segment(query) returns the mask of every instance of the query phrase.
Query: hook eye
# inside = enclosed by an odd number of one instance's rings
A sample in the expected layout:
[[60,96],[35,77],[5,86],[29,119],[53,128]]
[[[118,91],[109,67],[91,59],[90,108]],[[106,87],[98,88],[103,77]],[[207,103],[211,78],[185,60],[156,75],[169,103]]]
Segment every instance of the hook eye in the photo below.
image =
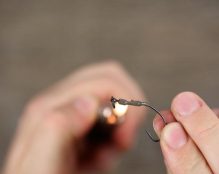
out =
[[115,104],[118,100],[112,96],[111,98],[111,102],[114,109],[115,109]]

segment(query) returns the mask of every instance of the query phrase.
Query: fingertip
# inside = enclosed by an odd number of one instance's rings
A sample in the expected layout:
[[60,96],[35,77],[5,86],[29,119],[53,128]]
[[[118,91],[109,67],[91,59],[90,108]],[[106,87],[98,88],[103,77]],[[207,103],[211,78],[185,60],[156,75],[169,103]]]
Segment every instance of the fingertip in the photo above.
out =
[[198,95],[193,92],[182,92],[177,95],[174,98],[171,104],[171,110],[177,117],[177,115],[184,116],[190,115],[200,108],[201,108],[204,102],[203,101]]
[[185,131],[181,125],[179,123],[175,122],[173,123],[171,123],[164,127],[164,128],[161,135],[161,141],[163,141],[168,148],[169,149],[173,150],[177,150],[181,148],[187,143],[188,139],[188,137]]

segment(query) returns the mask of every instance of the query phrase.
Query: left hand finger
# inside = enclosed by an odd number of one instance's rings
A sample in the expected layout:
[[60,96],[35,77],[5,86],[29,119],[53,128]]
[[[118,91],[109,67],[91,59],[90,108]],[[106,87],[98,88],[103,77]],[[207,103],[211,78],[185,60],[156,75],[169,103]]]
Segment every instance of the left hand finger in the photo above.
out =
[[203,173],[207,174],[207,173],[211,174],[211,171],[207,164],[205,159],[200,152],[197,147],[192,140],[187,134],[183,128],[176,120],[174,116],[171,111],[162,111],[161,113],[168,125],[165,126],[161,117],[157,115],[154,120],[154,128],[157,134],[160,138],[160,142],[162,151],[164,156],[165,163],[168,173],[169,174],[177,174],[182,173],[182,174],[186,173],[195,174]]
[[[80,94],[86,94],[96,95],[100,99],[100,103],[109,102],[112,95],[123,98],[132,99],[145,100],[144,95],[142,91],[131,77],[127,73],[122,67],[121,65],[115,62],[110,63],[108,62],[88,66],[79,71],[63,80],[39,96],[41,105],[40,107],[53,108],[58,107],[64,103],[69,102]],[[114,136],[115,138],[115,144],[122,150],[128,149],[133,143],[133,138],[135,137],[135,133],[139,125],[144,117],[145,112],[144,108],[132,108],[130,107],[126,117],[125,123],[121,125],[117,128]]]
[[[61,107],[67,103],[71,104],[73,100],[79,96],[89,94],[95,96],[99,99],[101,103],[108,101],[112,95],[113,95],[130,99],[134,98],[139,99],[143,98],[143,94],[139,88],[120,66],[114,64],[105,64],[95,65],[95,67],[86,68],[75,75],[71,75],[54,86],[46,91],[42,93],[33,100],[29,105],[21,122],[19,137],[17,140],[16,147],[20,147],[20,149],[25,149],[26,145],[26,140],[31,139],[32,135],[32,132],[36,129],[43,118],[46,112],[53,110]],[[131,146],[133,142],[135,135],[136,130],[143,117],[143,113],[146,113],[140,108],[130,108],[127,114],[127,118],[124,124],[119,126],[114,135],[114,141],[112,147],[108,147],[101,150],[105,152],[102,154],[110,154],[112,156],[112,151],[116,152],[123,151]],[[102,163],[104,161],[102,157],[96,159],[101,159]]]

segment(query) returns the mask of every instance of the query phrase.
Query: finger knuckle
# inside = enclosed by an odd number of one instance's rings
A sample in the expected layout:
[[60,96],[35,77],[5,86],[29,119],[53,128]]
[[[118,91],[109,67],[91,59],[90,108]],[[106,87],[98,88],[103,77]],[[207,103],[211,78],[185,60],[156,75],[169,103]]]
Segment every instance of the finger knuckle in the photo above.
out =
[[217,135],[219,131],[219,121],[215,122],[214,124],[210,125],[209,126],[205,128],[200,130],[200,132],[199,130],[195,136],[197,136],[195,137],[201,140],[204,139],[202,140],[206,140],[206,137],[208,137],[212,135]]
[[52,112],[49,112],[44,115],[44,120],[43,118],[41,124],[44,129],[47,129],[52,131],[56,133],[63,133],[63,131],[65,131],[66,126],[67,128],[68,122],[66,118],[62,113],[58,112],[50,111]]
[[[187,165],[183,165],[185,166],[185,170],[184,173],[190,173],[192,172],[197,173],[201,172],[201,166],[204,167],[205,160],[204,162],[199,156],[198,158],[195,154],[195,156],[191,162],[187,162]],[[206,166],[207,169],[207,164],[205,164]]]
[[107,66],[116,68],[114,67],[118,68],[121,68],[122,66],[120,62],[114,59],[111,59],[105,62],[106,67]]
[[204,165],[203,164],[203,162],[201,158],[197,158],[197,157],[193,159],[191,163],[187,163],[189,164],[187,169],[188,173],[190,171],[195,171],[199,170],[200,166]]
[[115,60],[111,60],[113,61],[107,62],[105,63],[105,67],[107,68],[105,68],[107,73],[111,75],[116,75],[118,76],[120,74],[125,74],[126,71],[123,65],[119,62]]
[[[179,174],[183,173],[181,174],[187,173],[196,172],[200,171],[200,166],[203,166],[203,161],[199,156],[198,158],[197,154],[190,154],[189,160],[188,161],[188,157],[187,155],[189,154],[185,154],[185,155],[179,157],[175,163],[174,168],[173,166],[173,171],[179,171]],[[181,169],[180,171],[178,170]]]

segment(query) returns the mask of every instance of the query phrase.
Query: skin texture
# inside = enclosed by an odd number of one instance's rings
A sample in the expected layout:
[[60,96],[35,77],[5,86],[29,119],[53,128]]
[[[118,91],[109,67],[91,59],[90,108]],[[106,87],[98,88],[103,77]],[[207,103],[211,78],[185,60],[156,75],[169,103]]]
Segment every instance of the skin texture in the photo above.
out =
[[161,140],[160,142],[167,170],[169,174],[217,174],[219,173],[219,150],[218,146],[219,140],[219,128],[218,109],[212,109],[197,95],[191,92],[184,92],[178,95],[173,99],[170,111],[163,111],[162,113],[169,124],[165,127],[160,118],[157,115],[154,120],[154,127],[157,133]]
[[[92,152],[92,158],[89,158],[85,161],[81,161],[80,155],[79,144],[83,144],[84,138],[94,124],[97,116],[98,108],[105,102],[110,100],[111,96],[117,96],[132,99],[138,99],[145,100],[143,93],[136,83],[127,73],[121,65],[116,62],[104,62],[106,63],[95,64],[84,67],[71,74],[67,77],[36,96],[28,103],[19,122],[14,141],[7,156],[3,171],[4,174],[57,174],[63,174],[82,173],[87,171],[104,170],[109,169],[121,154],[132,146],[136,135],[136,131],[145,115],[145,110],[137,108],[130,108],[127,113],[125,123],[118,127],[113,133],[112,142],[100,147]],[[83,150],[89,153],[89,148],[84,144]],[[84,156],[90,156],[85,153]]]

